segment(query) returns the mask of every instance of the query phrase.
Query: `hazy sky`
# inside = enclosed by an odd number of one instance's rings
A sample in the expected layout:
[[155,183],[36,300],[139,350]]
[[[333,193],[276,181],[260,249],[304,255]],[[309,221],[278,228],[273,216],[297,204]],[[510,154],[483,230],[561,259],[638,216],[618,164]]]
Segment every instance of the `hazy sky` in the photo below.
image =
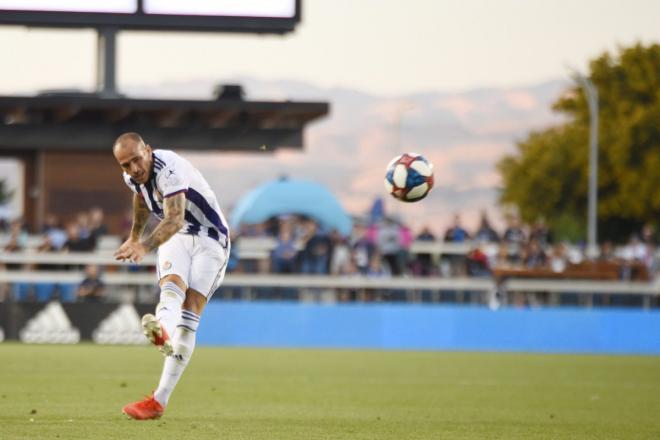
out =
[[[608,50],[640,40],[647,43],[660,40],[660,1],[654,0],[344,0],[304,0],[303,22],[294,33],[283,37],[220,34],[160,33],[123,32],[119,39],[119,86],[147,84],[202,78],[222,79],[246,75],[264,79],[297,79],[323,86],[347,87],[383,95],[393,95],[423,91],[450,91],[480,87],[528,84],[565,76],[569,65],[586,69],[586,60]],[[41,30],[16,27],[0,27],[0,38],[3,57],[0,72],[0,94],[24,93],[46,88],[75,87],[92,90],[95,82],[95,34],[91,31]]]

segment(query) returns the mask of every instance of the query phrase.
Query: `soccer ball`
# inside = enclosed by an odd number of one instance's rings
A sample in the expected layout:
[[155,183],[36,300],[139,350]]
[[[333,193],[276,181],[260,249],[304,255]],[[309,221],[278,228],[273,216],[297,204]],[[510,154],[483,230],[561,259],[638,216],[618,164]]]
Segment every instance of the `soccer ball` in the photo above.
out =
[[385,186],[387,190],[391,195],[399,200],[406,202],[415,202],[424,199],[432,188],[434,183],[433,169],[433,165],[422,156],[416,153],[406,153],[396,157],[388,164],[386,171]]

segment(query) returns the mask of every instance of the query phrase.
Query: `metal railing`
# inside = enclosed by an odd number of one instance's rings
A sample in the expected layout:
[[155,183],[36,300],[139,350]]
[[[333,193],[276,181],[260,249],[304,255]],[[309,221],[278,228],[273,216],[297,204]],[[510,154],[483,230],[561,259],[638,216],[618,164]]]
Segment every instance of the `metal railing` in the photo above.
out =
[[[246,298],[250,298],[255,289],[277,288],[331,290],[337,293],[340,289],[358,291],[358,299],[369,291],[405,291],[407,301],[420,301],[420,292],[429,292],[432,298],[438,298],[438,292],[473,292],[481,296],[483,303],[505,302],[508,296],[513,292],[561,294],[568,293],[584,296],[586,305],[591,305],[594,295],[640,295],[644,297],[643,306],[650,307],[652,298],[660,296],[660,278],[650,282],[622,281],[601,281],[507,278],[498,283],[494,278],[440,277],[384,277],[374,278],[362,276],[330,276],[263,274],[227,274],[222,288],[241,288]],[[39,253],[29,252],[0,254],[0,263],[19,265],[62,265],[79,266],[89,264],[114,267],[114,271],[105,271],[100,279],[108,286],[124,287],[155,288],[156,278],[153,272],[127,270],[133,264],[115,261],[111,252],[88,253]],[[84,272],[78,269],[63,271],[27,269],[0,270],[0,283],[42,283],[79,284],[84,278]],[[151,270],[156,262],[154,255],[148,255],[141,264]]]

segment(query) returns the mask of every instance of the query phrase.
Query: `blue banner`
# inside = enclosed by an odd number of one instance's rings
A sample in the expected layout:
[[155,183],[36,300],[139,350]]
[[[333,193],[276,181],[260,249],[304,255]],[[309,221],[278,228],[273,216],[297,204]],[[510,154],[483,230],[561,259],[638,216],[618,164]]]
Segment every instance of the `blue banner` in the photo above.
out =
[[493,311],[483,307],[454,306],[379,304],[322,305],[318,304],[270,302],[232,302],[212,301],[207,307],[202,317],[197,343],[208,345],[282,347],[355,348],[410,350],[508,351],[567,353],[599,353],[660,354],[660,312],[640,309],[587,308],[572,308],[504,309]]

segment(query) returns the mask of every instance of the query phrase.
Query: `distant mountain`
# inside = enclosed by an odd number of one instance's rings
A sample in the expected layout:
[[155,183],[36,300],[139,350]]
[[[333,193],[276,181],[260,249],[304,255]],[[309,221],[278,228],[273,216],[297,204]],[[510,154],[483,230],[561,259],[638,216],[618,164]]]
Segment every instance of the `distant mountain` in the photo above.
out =
[[[223,81],[243,85],[249,100],[319,100],[331,102],[331,115],[310,126],[305,134],[305,148],[303,152],[279,151],[273,154],[203,153],[185,153],[203,171],[218,194],[222,204],[230,209],[242,195],[257,185],[283,175],[315,180],[325,185],[334,192],[350,213],[363,215],[377,196],[385,197],[383,182],[384,168],[391,158],[406,151],[422,153],[435,165],[436,187],[426,200],[416,204],[402,204],[386,198],[387,207],[416,227],[427,224],[440,234],[446,228],[454,214],[460,214],[467,226],[474,227],[480,210],[487,209],[496,223],[499,217],[496,203],[499,180],[494,164],[505,154],[514,151],[515,143],[531,131],[561,122],[560,116],[551,112],[551,104],[569,84],[561,81],[553,81],[535,85],[504,89],[483,89],[452,93],[430,92],[394,97],[379,97],[354,90],[337,88],[322,88],[298,81],[264,81],[249,77]],[[209,99],[215,84],[211,79],[126,88],[125,92],[131,96]]]

